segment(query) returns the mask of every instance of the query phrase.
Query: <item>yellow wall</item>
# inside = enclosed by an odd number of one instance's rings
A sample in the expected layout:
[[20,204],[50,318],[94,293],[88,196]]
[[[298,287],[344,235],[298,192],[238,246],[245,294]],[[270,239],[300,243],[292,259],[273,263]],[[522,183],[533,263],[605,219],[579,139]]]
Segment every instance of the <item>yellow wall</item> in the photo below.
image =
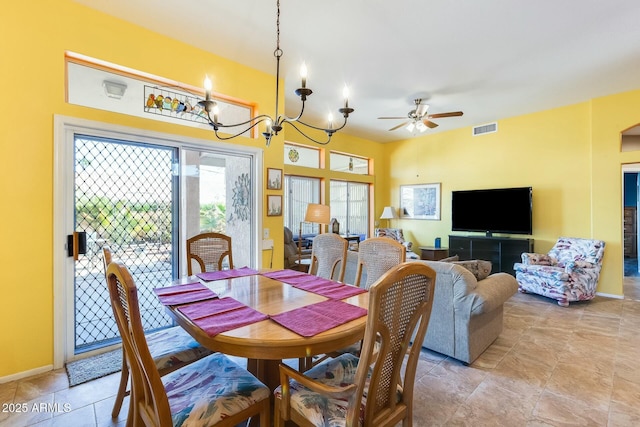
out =
[[451,191],[482,188],[533,186],[533,235],[536,252],[546,253],[560,235],[601,239],[606,242],[605,259],[597,292],[622,297],[623,266],[622,247],[622,164],[640,162],[640,151],[620,153],[621,132],[640,122],[640,90],[601,98],[578,104],[498,121],[498,132],[474,137],[468,128],[399,141],[385,145],[389,159],[391,204],[397,207],[399,203],[399,186],[403,184],[442,183],[441,221],[417,220],[394,220],[394,224],[404,229],[406,238],[418,245],[432,246],[436,237],[441,237],[445,243],[451,233]]

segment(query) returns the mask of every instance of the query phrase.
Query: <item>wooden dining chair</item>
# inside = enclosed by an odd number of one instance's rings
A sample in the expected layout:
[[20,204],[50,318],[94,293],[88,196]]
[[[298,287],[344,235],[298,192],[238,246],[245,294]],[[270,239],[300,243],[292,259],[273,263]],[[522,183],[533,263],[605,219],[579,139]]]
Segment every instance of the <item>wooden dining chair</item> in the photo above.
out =
[[251,374],[220,353],[215,353],[161,377],[148,347],[141,320],[136,286],[127,268],[117,261],[112,261],[107,268],[107,280],[111,302],[130,366],[132,389],[130,405],[133,409],[133,425],[158,426],[234,426],[254,416],[260,416],[260,427],[267,427],[270,423],[270,390]]
[[[366,288],[367,289],[375,282],[386,272],[393,267],[406,261],[406,250],[403,245],[391,239],[384,237],[377,237],[364,240],[359,244],[358,257],[355,280],[354,285]],[[363,269],[366,274],[366,280],[362,284]]]
[[[344,278],[346,263],[346,258],[348,247],[348,241],[337,234],[331,233],[324,233],[316,236],[313,240],[311,259],[311,263],[309,271],[312,274],[327,279],[331,279],[335,277],[338,281],[342,282]],[[336,275],[336,267],[338,270]]]
[[218,271],[223,269],[223,261],[227,257],[229,268],[233,270],[232,243],[231,237],[220,233],[209,232],[196,235],[188,239],[186,243],[187,260],[187,269],[188,275],[194,274],[192,264],[195,260],[200,268],[200,272]]
[[436,274],[434,270],[422,263],[403,263],[392,268],[370,287],[368,314],[363,345],[360,357],[347,353],[319,364],[303,374],[283,364],[279,365],[281,385],[275,390],[275,426],[282,427],[289,419],[299,426],[338,425],[372,427],[394,426],[402,421],[404,426],[410,426],[412,422],[413,391],[417,366],[422,342],[425,336],[432,308]]
[[[159,374],[163,376],[177,369],[199,360],[204,357],[210,355],[212,351],[202,346],[180,327],[171,327],[147,335],[146,338],[149,349]],[[124,344],[122,350],[122,365],[120,382],[112,410],[112,417],[117,418],[120,412],[124,397],[128,395],[127,387],[129,380],[129,364]],[[112,252],[109,246],[102,246],[105,278],[108,266],[112,261]],[[129,420],[132,417],[130,405]]]

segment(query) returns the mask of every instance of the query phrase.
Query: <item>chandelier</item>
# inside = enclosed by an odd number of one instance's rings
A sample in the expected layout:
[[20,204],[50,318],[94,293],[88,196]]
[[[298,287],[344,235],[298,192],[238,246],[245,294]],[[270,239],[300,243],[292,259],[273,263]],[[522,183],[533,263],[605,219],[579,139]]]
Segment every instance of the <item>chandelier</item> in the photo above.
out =
[[[329,143],[333,134],[346,126],[349,115],[355,110],[349,107],[348,102],[349,91],[345,85],[343,92],[344,100],[344,107],[337,109],[344,119],[340,126],[335,127],[333,121],[333,115],[329,114],[327,128],[304,123],[301,119],[304,112],[306,99],[312,94],[312,90],[306,86],[307,69],[303,62],[300,70],[301,82],[301,87],[294,91],[301,101],[300,111],[296,117],[289,117],[283,114],[278,114],[279,100],[280,62],[283,52],[280,46],[280,1],[277,0],[276,31],[276,48],[273,53],[276,60],[276,88],[274,117],[264,114],[253,117],[246,121],[232,124],[222,124],[218,118],[219,112],[216,101],[211,97],[212,87],[211,80],[206,76],[204,85],[205,91],[205,100],[197,102],[203,109],[209,124],[213,129],[217,138],[221,140],[229,140],[245,133],[263,122],[265,123],[265,129],[262,133],[266,141],[266,146],[269,146],[273,136],[279,134],[286,122],[307,139],[315,143],[324,145]],[[304,132],[308,129],[312,129],[326,132],[326,140],[317,140]],[[217,131],[234,127],[243,127],[241,131],[229,136],[221,136]]]

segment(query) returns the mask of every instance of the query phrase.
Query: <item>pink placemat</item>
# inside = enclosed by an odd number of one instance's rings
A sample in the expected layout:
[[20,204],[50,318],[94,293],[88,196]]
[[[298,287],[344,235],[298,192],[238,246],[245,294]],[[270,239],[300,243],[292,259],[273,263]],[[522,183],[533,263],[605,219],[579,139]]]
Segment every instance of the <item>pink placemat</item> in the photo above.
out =
[[282,279],[290,278],[310,276],[308,273],[298,271],[289,269],[280,270],[265,272],[261,273],[263,276],[282,281],[286,281]]
[[322,302],[310,305],[275,315],[270,316],[272,319],[283,326],[304,337],[310,337],[366,315],[368,310],[337,300],[328,300]]
[[195,320],[209,316],[218,314],[245,306],[244,304],[232,298],[222,298],[218,299],[214,299],[183,305],[177,309],[192,320]]
[[163,305],[175,305],[184,304],[216,298],[217,294],[209,289],[201,283],[191,283],[189,284],[179,285],[160,288],[155,288],[154,291]]
[[214,336],[221,333],[257,322],[268,319],[268,316],[239,302],[231,298],[225,298],[221,299],[213,300],[191,305],[191,307],[182,307],[178,309],[182,312],[210,336]]
[[218,271],[206,272],[197,274],[196,276],[205,281],[212,281],[254,275],[258,274],[258,271],[247,267],[243,267],[238,269],[222,270]]

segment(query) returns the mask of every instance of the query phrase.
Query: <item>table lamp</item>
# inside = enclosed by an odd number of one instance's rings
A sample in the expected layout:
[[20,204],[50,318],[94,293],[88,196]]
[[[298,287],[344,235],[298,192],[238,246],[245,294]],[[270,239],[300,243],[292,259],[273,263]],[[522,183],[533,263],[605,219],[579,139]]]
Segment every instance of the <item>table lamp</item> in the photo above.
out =
[[326,205],[312,203],[308,203],[304,221],[300,222],[299,234],[298,247],[298,264],[301,265],[301,252],[302,230],[302,226],[304,222],[323,224],[329,224],[330,220],[330,207]]
[[390,224],[390,220],[393,219],[397,218],[396,212],[394,208],[391,206],[386,206],[388,207],[384,207],[382,214],[380,218],[381,219],[387,219],[388,221],[388,225]]

